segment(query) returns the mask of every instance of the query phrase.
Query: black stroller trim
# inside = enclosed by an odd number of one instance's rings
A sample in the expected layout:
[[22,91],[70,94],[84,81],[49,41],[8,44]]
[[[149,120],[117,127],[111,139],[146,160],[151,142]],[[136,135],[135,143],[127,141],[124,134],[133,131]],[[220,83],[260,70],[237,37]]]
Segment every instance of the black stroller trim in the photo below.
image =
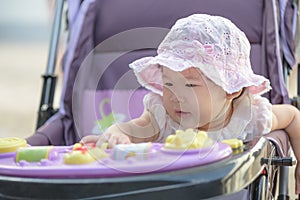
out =
[[41,77],[43,77],[43,85],[42,92],[38,114],[37,125],[37,129],[45,123],[51,116],[55,114],[56,110],[53,107],[53,102],[55,91],[56,81],[56,77],[54,74],[56,61],[57,51],[60,34],[61,25],[64,1],[65,0],[58,0],[56,1],[55,10],[55,14],[52,29],[50,44],[48,58],[47,66],[45,74]]

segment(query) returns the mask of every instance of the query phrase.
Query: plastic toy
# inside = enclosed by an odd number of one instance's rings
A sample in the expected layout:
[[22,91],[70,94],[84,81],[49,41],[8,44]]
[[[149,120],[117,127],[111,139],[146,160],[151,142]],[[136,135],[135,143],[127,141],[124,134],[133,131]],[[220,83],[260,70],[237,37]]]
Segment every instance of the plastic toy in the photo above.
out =
[[[215,142],[206,147],[202,144],[197,149],[194,144],[193,148],[187,149],[183,148],[173,149],[164,148],[167,146],[159,143],[146,143],[117,145],[112,149],[107,149],[105,144],[100,148],[90,144],[85,146],[78,144],[70,146],[45,146],[33,147],[35,146],[21,147],[14,152],[6,153],[0,153],[0,174],[4,175],[26,177],[66,178],[93,177],[108,177],[129,176],[139,174],[143,174],[164,172],[208,164],[230,157],[232,153],[231,147],[225,143]],[[183,133],[190,136],[197,133],[189,131],[177,133],[183,140]],[[198,133],[198,139],[203,137],[202,142],[208,139],[202,135]],[[199,146],[199,139],[197,141]]]

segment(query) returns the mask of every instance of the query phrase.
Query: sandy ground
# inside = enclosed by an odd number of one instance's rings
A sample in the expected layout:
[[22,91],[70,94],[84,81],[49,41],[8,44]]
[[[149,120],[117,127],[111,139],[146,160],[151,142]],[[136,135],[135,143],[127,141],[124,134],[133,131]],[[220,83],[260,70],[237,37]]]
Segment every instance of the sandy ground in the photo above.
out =
[[[0,137],[16,136],[24,138],[32,134],[36,128],[37,114],[41,96],[42,84],[42,79],[41,75],[45,72],[48,53],[48,44],[44,43],[26,44],[12,44],[14,43],[6,44],[1,43],[0,52],[1,57],[0,64],[0,89],[1,93],[0,102]],[[57,92],[59,89],[59,85],[58,87]]]
[[21,46],[20,44],[2,44],[0,50],[1,60],[0,67],[1,71],[0,76],[0,88],[1,92],[0,105],[1,105],[0,110],[1,115],[0,122],[0,136],[5,137],[12,136],[25,137],[31,134],[34,129],[34,122],[36,118],[36,112],[38,108],[38,94],[40,93],[41,83],[42,66],[45,65],[46,55],[46,51],[42,51],[40,50],[46,48],[45,44]]
[[[24,138],[30,135],[34,132],[36,126],[38,107],[40,103],[41,93],[43,81],[41,76],[45,73],[46,69],[50,40],[53,16],[54,0],[29,0],[25,2],[16,0],[2,0],[0,3],[0,92],[0,137],[16,136]],[[61,74],[58,66],[55,74]],[[59,93],[60,87],[58,83],[57,92]],[[59,98],[58,93],[55,100],[57,102]],[[31,12],[34,6],[36,12]]]

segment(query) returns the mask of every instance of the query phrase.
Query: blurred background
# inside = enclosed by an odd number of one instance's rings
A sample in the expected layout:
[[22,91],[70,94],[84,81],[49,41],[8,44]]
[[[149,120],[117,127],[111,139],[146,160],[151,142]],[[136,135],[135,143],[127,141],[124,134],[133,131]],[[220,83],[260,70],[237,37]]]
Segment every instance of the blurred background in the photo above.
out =
[[[1,0],[0,3],[0,93],[0,137],[4,137],[13,136],[25,138],[34,132],[36,125],[38,108],[40,101],[42,86],[42,75],[46,70],[47,61],[50,41],[55,0],[28,0],[24,1],[14,0]],[[61,85],[61,77],[59,77],[58,83],[55,91],[59,94]],[[60,67],[56,67],[56,71],[57,76],[61,76]],[[55,99],[55,105],[58,105],[58,94]]]

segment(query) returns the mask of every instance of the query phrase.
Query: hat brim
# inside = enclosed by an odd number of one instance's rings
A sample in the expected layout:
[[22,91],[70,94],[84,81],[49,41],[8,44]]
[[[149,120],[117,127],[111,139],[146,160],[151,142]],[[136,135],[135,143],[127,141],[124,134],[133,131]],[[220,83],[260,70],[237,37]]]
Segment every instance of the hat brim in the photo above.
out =
[[193,66],[193,64],[185,60],[178,57],[167,55],[169,56],[161,55],[161,54],[154,57],[145,57],[137,60],[128,65],[134,72],[136,76],[139,83],[144,87],[148,89],[157,94],[162,95],[163,86],[162,75],[162,70],[161,66],[164,66],[169,68],[174,71],[182,71],[189,68]]
[[[136,76],[138,81],[141,85],[149,90],[162,96],[163,85],[162,76],[162,71],[161,66],[167,67],[174,71],[183,71],[188,68],[193,67],[199,68],[202,73],[216,84],[223,88],[223,90],[230,94],[238,91],[244,88],[248,88],[252,94],[263,94],[271,89],[269,80],[262,76],[253,73],[252,69],[249,66],[249,70],[242,73],[235,72],[223,70],[218,70],[216,64],[204,63],[193,63],[188,60],[182,58],[171,54],[160,54],[154,57],[145,57],[132,62],[129,66],[134,72]],[[234,76],[230,73],[232,72]]]

